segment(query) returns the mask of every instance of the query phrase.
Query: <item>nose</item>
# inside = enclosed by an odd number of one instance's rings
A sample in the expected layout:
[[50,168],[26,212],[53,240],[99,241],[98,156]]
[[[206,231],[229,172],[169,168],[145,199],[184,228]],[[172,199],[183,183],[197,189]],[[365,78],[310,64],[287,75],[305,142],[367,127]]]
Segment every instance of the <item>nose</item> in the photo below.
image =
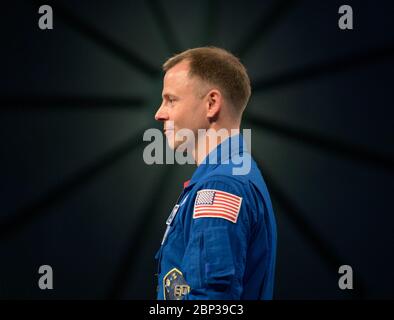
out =
[[162,104],[157,111],[155,115],[155,120],[158,121],[165,121],[169,119],[169,117],[168,113],[165,109],[163,105],[164,104]]

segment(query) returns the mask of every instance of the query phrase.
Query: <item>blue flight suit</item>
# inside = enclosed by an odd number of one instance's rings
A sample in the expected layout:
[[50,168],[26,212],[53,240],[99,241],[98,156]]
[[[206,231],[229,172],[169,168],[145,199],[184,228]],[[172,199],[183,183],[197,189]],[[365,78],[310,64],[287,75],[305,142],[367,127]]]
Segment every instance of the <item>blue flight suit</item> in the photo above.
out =
[[[158,263],[158,279],[157,296],[158,300],[167,299],[182,300],[209,299],[225,300],[238,299],[254,300],[261,299],[272,299],[274,281],[277,239],[275,218],[269,194],[266,185],[256,164],[246,149],[246,144],[241,134],[229,137],[210,153],[216,152],[217,165],[207,160],[198,166],[191,179],[189,184],[185,187],[167,221],[167,227],[162,244],[155,257]],[[206,202],[209,210],[212,200],[220,194],[229,196],[229,202],[218,202],[233,209],[231,219],[218,215],[197,217],[197,204]],[[251,163],[250,170],[247,174],[235,175],[233,169],[238,167],[240,157]],[[237,146],[233,146],[233,139],[238,139]],[[234,203],[241,203],[236,211]],[[233,212],[238,212],[235,221]],[[228,211],[226,206],[222,212]],[[197,193],[202,193],[199,199]]]

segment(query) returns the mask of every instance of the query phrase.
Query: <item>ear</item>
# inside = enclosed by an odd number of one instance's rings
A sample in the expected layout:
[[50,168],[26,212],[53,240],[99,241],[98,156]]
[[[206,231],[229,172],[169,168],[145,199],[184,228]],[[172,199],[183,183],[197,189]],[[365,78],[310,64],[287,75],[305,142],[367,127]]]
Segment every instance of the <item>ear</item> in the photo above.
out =
[[215,121],[219,114],[222,106],[222,96],[219,90],[215,89],[211,89],[207,95],[207,118],[212,121]]

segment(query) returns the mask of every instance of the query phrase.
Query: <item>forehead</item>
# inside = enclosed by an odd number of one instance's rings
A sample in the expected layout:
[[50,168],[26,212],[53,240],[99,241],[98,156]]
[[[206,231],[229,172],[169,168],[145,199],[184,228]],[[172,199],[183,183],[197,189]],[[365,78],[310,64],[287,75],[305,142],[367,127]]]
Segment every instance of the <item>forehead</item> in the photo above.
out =
[[165,74],[163,82],[164,86],[163,90],[169,89],[176,90],[184,90],[194,86],[196,83],[195,77],[189,77],[189,71],[190,69],[188,61],[182,61],[168,70]]
[[190,65],[189,61],[185,60],[183,60],[172,67],[166,72],[165,77],[166,78],[170,77],[170,78],[175,76],[178,75],[187,75],[190,69]]

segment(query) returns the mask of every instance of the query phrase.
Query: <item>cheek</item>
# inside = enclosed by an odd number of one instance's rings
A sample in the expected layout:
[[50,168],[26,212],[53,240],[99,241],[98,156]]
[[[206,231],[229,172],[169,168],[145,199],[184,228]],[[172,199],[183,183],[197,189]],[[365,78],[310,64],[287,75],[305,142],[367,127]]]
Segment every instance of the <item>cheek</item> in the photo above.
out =
[[199,101],[191,100],[189,101],[184,101],[176,106],[172,111],[172,119],[174,120],[175,126],[178,129],[184,128],[195,129],[205,127],[207,119],[206,118],[203,104]]
[[201,101],[197,101],[199,102],[195,102],[192,108],[190,108],[189,113],[190,117],[194,119],[192,120],[200,124],[205,120],[206,116],[204,105]]
[[202,104],[200,104],[199,103],[198,108],[195,113],[195,120],[197,124],[198,122],[199,127],[201,127],[205,128],[208,123],[208,120],[206,116],[206,110]]

